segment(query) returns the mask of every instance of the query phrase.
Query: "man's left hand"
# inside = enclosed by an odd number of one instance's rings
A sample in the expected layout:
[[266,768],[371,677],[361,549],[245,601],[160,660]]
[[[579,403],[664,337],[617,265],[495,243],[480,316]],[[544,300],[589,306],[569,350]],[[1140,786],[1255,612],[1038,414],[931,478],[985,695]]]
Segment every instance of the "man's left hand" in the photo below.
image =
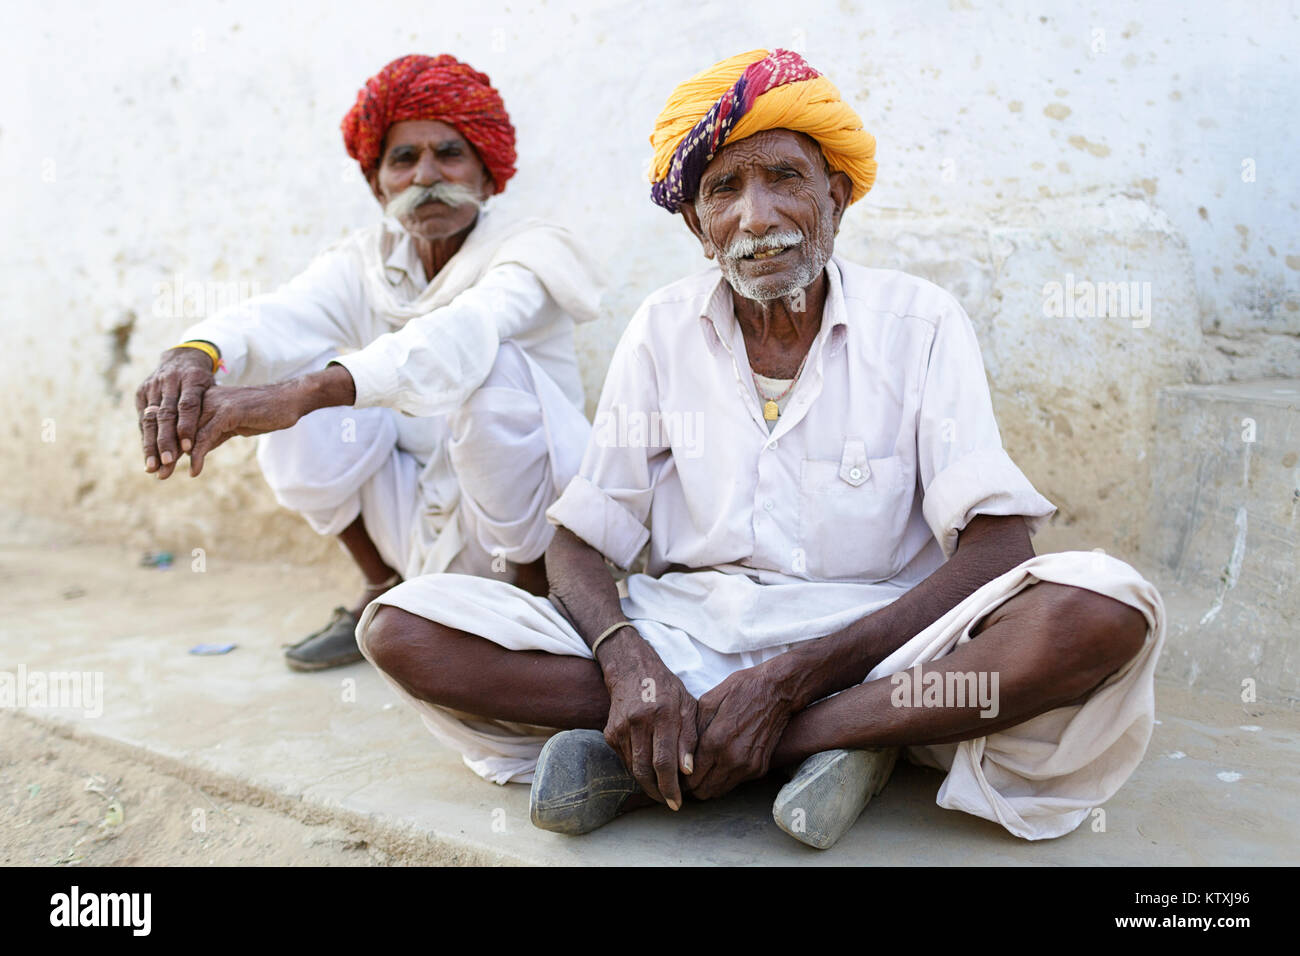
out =
[[191,453],[191,476],[196,476],[201,472],[206,454],[234,436],[252,436],[288,428],[297,423],[302,414],[296,392],[290,384],[246,387],[214,386],[205,392],[195,440]]
[[699,741],[696,748],[693,774],[684,778],[690,792],[699,799],[711,799],[725,794],[741,783],[764,776],[769,770],[773,753],[790,718],[797,709],[793,696],[761,665],[735,672],[700,698],[698,708]]

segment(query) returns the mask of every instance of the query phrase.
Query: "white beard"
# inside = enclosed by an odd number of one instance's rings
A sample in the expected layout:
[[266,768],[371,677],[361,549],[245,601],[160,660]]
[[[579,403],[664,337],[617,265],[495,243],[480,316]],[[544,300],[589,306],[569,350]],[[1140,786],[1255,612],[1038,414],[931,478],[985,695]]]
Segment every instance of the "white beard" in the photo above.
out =
[[826,258],[819,253],[814,261],[806,261],[799,267],[786,285],[773,289],[763,285],[761,279],[753,280],[738,274],[733,261],[724,258],[720,264],[724,277],[736,292],[745,298],[757,301],[768,301],[789,297],[810,284],[820,274],[826,263]]

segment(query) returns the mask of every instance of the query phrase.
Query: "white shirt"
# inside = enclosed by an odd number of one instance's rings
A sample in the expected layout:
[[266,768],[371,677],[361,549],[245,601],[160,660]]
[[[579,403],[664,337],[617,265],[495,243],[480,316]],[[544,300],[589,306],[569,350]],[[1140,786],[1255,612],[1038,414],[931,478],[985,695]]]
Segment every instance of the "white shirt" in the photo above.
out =
[[822,324],[784,411],[769,434],[727,285],[716,266],[653,293],[633,316],[612,358],[582,469],[547,513],[552,522],[566,527],[625,569],[649,540],[648,574],[657,575],[672,564],[743,574],[763,584],[827,581],[892,584],[879,593],[883,600],[924,579],[955,551],[957,535],[976,514],[1025,515],[1032,533],[1055,511],[1003,450],[975,332],[961,306],[951,295],[924,279],[896,271],[864,268],[833,257],[826,270],[829,282]]
[[[381,229],[402,233],[383,262],[384,277],[397,301],[413,301],[429,283],[412,240],[389,219],[377,227],[361,231],[322,253],[305,271],[275,293],[261,296],[189,327],[183,338],[205,340],[217,344],[228,372],[222,383],[248,385],[278,382],[307,371],[313,361],[322,369],[333,353],[345,353],[338,360],[352,375],[356,389],[355,407],[386,406],[413,416],[429,417],[453,412],[477,389],[490,371],[500,342],[511,338],[536,361],[580,410],[584,397],[573,341],[574,318],[561,309],[535,272],[514,261],[497,265],[446,304],[416,318],[394,317],[369,299],[359,247]],[[458,266],[459,251],[443,270]]]

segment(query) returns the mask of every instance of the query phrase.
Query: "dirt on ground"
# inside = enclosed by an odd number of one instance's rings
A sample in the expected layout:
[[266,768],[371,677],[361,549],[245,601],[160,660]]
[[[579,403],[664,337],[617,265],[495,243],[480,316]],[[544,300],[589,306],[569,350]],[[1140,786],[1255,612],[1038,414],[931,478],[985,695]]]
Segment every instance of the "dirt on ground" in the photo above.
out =
[[231,801],[124,756],[65,736],[12,712],[0,711],[0,866],[128,866],[151,865],[218,866],[298,865],[317,866],[369,866],[390,863],[388,854],[340,825],[310,825],[269,809]]

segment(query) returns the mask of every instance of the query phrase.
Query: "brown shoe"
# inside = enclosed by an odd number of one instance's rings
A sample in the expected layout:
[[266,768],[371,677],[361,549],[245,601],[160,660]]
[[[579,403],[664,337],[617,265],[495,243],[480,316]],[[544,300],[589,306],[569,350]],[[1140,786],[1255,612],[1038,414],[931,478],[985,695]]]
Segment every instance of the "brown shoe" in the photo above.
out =
[[325,627],[286,649],[285,654],[286,664],[293,670],[306,672],[334,668],[358,662],[364,659],[357,645],[355,633],[359,618],[342,606],[335,608],[333,618]]

